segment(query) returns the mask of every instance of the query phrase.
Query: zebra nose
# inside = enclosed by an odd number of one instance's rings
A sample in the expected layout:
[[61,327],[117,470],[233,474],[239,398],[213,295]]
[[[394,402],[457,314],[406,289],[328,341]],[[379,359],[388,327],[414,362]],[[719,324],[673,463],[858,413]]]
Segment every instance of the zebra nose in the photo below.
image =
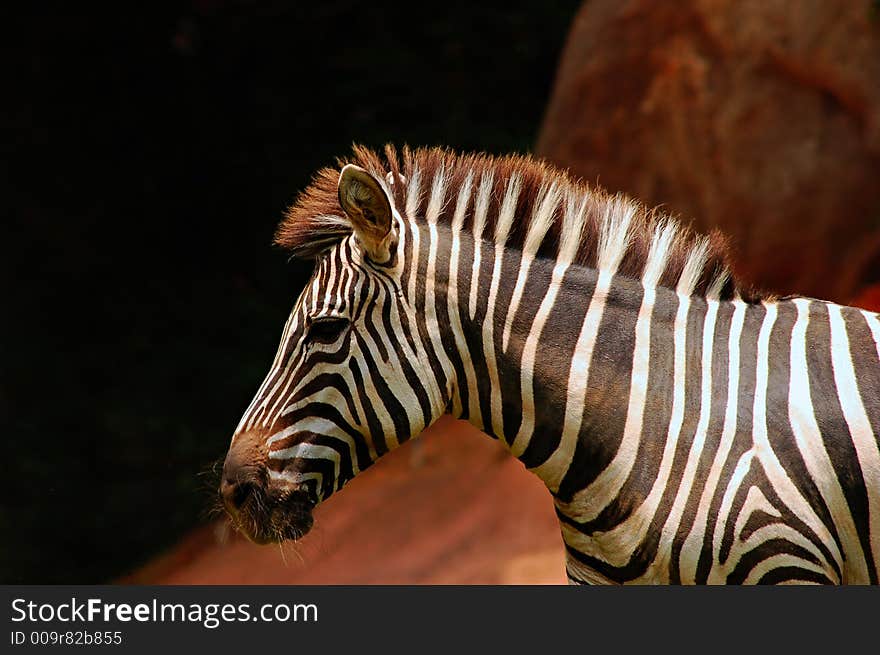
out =
[[260,455],[264,451],[262,435],[251,433],[237,435],[227,454],[224,464],[219,491],[223,502],[230,511],[240,510],[247,502],[249,498],[257,493],[264,477],[261,473],[264,467],[264,458]]

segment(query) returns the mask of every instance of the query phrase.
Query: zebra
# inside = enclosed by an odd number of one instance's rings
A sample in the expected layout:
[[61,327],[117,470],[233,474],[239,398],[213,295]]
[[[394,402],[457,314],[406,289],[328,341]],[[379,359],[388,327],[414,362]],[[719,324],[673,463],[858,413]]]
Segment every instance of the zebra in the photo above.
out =
[[233,524],[257,544],[300,538],[312,527],[312,509],[385,454],[415,436],[446,412],[468,421],[503,445],[546,485],[552,497],[566,551],[566,573],[571,584],[877,583],[880,552],[880,322],[875,313],[805,297],[774,297],[735,279],[722,235],[698,235],[676,218],[573,178],[547,163],[524,155],[459,154],[447,149],[386,146],[383,154],[357,145],[350,157],[320,171],[286,213],[274,241],[296,257],[314,261],[314,271],[284,326],[275,360],[233,435],[219,489]]

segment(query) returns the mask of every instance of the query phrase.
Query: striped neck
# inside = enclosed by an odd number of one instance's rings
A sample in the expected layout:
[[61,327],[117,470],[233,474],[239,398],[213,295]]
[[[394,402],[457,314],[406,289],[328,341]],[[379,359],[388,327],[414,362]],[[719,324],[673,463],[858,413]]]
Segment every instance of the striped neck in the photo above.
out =
[[[471,233],[440,225],[407,223],[401,230],[402,263],[401,284],[413,312],[442,398],[438,400],[446,410],[506,444],[510,451],[536,472],[555,491],[578,440],[600,445],[601,435],[581,435],[581,429],[566,435],[567,443],[554,454],[546,451],[583,415],[596,417],[624,401],[627,391],[597,382],[627,378],[630,364],[626,349],[633,339],[612,340],[598,348],[602,354],[592,376],[595,388],[586,389],[586,371],[574,370],[571,363],[590,356],[602,334],[631,331],[645,292],[640,282],[577,265],[524,255],[520,250],[473,238]],[[663,287],[650,295],[677,298],[675,293]],[[610,343],[620,356],[608,357],[603,348]],[[566,397],[582,394],[579,403]],[[593,425],[588,417],[586,432]]]

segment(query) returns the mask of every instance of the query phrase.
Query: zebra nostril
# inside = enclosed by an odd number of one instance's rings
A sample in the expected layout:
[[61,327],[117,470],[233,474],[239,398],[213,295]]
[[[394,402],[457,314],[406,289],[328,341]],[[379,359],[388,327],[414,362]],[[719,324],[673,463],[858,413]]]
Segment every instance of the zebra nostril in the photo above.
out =
[[232,501],[235,507],[239,508],[244,504],[251,493],[254,486],[248,483],[239,483],[241,484],[235,485],[232,496]]
[[252,482],[243,481],[237,482],[226,478],[221,485],[221,494],[228,508],[229,507],[238,510],[245,504],[254,491],[255,486]]

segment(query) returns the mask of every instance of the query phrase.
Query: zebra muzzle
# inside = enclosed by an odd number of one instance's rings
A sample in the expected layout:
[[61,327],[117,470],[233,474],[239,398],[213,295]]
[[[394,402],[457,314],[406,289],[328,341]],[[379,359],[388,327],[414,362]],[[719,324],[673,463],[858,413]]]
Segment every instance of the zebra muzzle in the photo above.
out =
[[268,472],[264,434],[244,433],[236,436],[225,460],[219,491],[224,506],[233,525],[251,541],[261,544],[300,539],[311,529],[313,523],[312,510],[315,505],[314,494],[307,489],[283,480],[273,479]]
[[250,540],[259,544],[273,543],[288,540],[297,540],[309,532],[313,524],[312,511],[315,505],[310,494],[305,490],[291,489],[286,485],[280,488],[271,482],[267,484],[244,480],[231,485],[225,480],[221,485],[221,494],[229,517],[234,526]]

